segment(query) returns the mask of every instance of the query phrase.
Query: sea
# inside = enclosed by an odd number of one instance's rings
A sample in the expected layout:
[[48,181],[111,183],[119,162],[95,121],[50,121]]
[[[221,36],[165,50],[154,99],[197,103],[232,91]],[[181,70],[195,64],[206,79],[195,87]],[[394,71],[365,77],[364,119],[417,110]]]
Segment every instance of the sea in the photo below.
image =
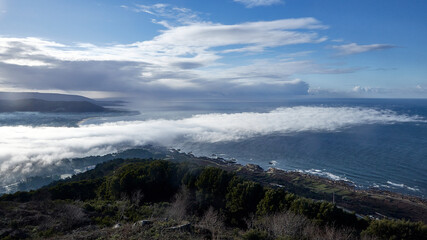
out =
[[140,114],[94,113],[0,113],[0,187],[5,193],[9,188],[5,187],[34,176],[54,174],[48,169],[60,167],[61,159],[106,154],[148,144],[155,144],[177,149],[194,155],[233,160],[240,164],[254,163],[265,169],[272,167],[290,171],[297,171],[333,179],[346,181],[350,184],[363,189],[372,188],[392,191],[427,198],[427,99],[354,99],[348,98],[334,99],[295,98],[273,101],[228,101],[224,100],[200,101],[160,101],[128,104],[131,110],[137,110]]

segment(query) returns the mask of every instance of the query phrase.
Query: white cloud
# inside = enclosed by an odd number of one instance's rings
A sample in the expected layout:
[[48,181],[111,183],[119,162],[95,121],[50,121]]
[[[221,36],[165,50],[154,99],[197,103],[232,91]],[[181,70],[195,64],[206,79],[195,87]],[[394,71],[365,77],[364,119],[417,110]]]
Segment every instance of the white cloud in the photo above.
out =
[[341,39],[333,39],[330,41],[335,42],[342,42],[345,40]]
[[[0,37],[0,86],[8,88],[54,89],[68,91],[114,91],[148,93],[155,94],[162,90],[167,91],[179,91],[188,90],[186,94],[198,90],[202,96],[206,91],[219,93],[225,89],[233,89],[235,97],[238,88],[243,87],[246,91],[249,85],[266,85],[276,84],[282,87],[287,84],[294,86],[292,75],[308,73],[308,65],[317,72],[327,73],[321,66],[305,61],[269,61],[227,65],[221,63],[221,59],[227,57],[228,51],[243,54],[254,51],[262,52],[269,48],[298,44],[315,44],[326,40],[315,31],[328,28],[314,18],[297,18],[268,21],[251,22],[229,25],[201,22],[196,22],[163,30],[160,34],[151,40],[126,44],[96,45],[88,43],[77,43],[73,45],[67,45],[39,38],[14,38]],[[165,5],[150,6],[146,11],[152,11],[165,8]],[[187,10],[177,8],[173,11],[187,12]],[[302,93],[299,87],[298,94]]]
[[233,1],[238,2],[243,4],[247,7],[250,8],[260,6],[269,6],[271,5],[283,3],[282,0],[235,0]]
[[244,45],[243,47],[235,48],[228,48],[231,50],[239,50],[244,52],[257,50],[256,51],[263,50],[268,47],[276,47],[294,44],[315,43],[325,41],[325,37],[319,37],[316,32],[297,31],[300,29],[308,29],[312,30],[326,28],[320,22],[313,18],[300,18],[298,19],[287,19],[264,22],[253,22],[231,25],[227,25],[207,23],[201,23],[178,27],[164,31],[163,33],[152,40],[140,44],[139,47],[146,47],[146,45],[155,46],[163,46],[170,43],[168,50],[183,51],[178,54],[192,54],[215,47],[219,47],[235,45]]
[[332,48],[338,51],[338,55],[345,55],[358,54],[360,53],[386,49],[395,48],[396,46],[388,44],[380,44],[360,45],[355,43],[351,43],[349,44],[332,46]]
[[303,60],[298,61],[292,60],[278,60],[274,61],[265,59],[263,60],[257,60],[250,64],[243,66],[235,67],[227,69],[222,67],[222,70],[217,73],[216,77],[221,78],[225,78],[234,83],[244,85],[255,85],[263,83],[279,85],[284,83],[287,84],[292,82],[294,74],[336,74],[356,71],[353,69],[343,69],[339,70],[319,65],[311,61]]
[[4,63],[16,65],[25,66],[33,67],[36,66],[52,66],[51,64],[41,61],[37,60],[25,59],[7,59],[3,61]]
[[359,92],[369,92],[373,89],[367,87],[355,86],[354,88],[353,86],[353,90],[352,88],[353,92],[361,93]]
[[[138,4],[131,9],[136,12],[140,12],[147,13],[154,16],[168,19],[176,21],[181,24],[189,24],[197,22],[201,22],[201,18],[199,17],[199,13],[195,12],[188,8],[176,7],[169,4],[158,3],[153,5],[146,5]],[[170,28],[169,23],[160,21],[159,23],[166,27]],[[125,6],[121,6],[125,8],[130,8]]]
[[308,32],[303,30],[316,30],[327,28],[314,18],[298,18],[296,19],[286,19],[271,21],[250,22],[231,25],[208,23],[194,23],[165,30],[153,39],[149,41],[137,42],[130,44],[122,44],[101,46],[85,43],[81,43],[74,45],[65,45],[50,41],[37,38],[0,38],[0,46],[3,50],[2,59],[9,57],[4,53],[19,54],[23,58],[33,58],[39,56],[46,56],[65,61],[107,61],[135,61],[144,62],[148,60],[152,63],[161,63],[187,60],[205,63],[210,63],[220,58],[217,51],[211,49],[217,47],[228,47],[233,50],[232,45],[245,45],[239,49],[243,52],[252,51],[249,47],[258,51],[270,47],[275,47],[293,44],[316,43],[324,41],[326,37],[320,37],[317,33],[312,31]]
[[[368,97],[388,97],[393,96],[391,97],[406,98],[426,98],[427,94],[427,89],[426,89],[419,85],[415,86],[414,86],[395,88],[370,87],[365,86],[361,86],[357,85],[359,86],[354,86],[352,89],[353,96],[361,97],[359,96]],[[358,95],[353,95],[356,94]]]
[[192,117],[176,120],[157,119],[144,121],[129,121],[106,123],[94,125],[83,125],[77,128],[57,127],[39,127],[35,128],[26,126],[6,127],[0,127],[0,185],[13,182],[24,176],[37,175],[61,164],[61,159],[111,153],[119,149],[151,143],[173,146],[184,141],[207,142],[232,141],[275,133],[292,134],[304,131],[336,131],[344,128],[362,124],[391,124],[397,122],[409,122],[426,121],[415,116],[399,115],[391,111],[362,108],[336,107],[294,107],[290,108],[281,108],[265,113],[248,112],[229,114],[214,114],[196,115]]

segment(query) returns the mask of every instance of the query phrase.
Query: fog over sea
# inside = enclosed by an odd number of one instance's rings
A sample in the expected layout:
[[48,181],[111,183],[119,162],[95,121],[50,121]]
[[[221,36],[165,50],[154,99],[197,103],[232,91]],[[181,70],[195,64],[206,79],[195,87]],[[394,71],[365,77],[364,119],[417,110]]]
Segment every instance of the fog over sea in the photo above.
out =
[[31,176],[42,176],[52,174],[48,169],[62,164],[61,159],[98,155],[102,155],[147,144],[161,145],[180,149],[198,156],[217,156],[228,159],[236,159],[240,164],[252,163],[257,164],[266,169],[270,167],[304,172],[339,180],[346,180],[361,188],[379,188],[423,197],[427,197],[427,100],[411,99],[290,99],[276,102],[166,102],[146,103],[128,106],[132,110],[140,110],[140,115],[127,115],[110,113],[92,114],[18,113],[0,113],[0,186],[10,185]]

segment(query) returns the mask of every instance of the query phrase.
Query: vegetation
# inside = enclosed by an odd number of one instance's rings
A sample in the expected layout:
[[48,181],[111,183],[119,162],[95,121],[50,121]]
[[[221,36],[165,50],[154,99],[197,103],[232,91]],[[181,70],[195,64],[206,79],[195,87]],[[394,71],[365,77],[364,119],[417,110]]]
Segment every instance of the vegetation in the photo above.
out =
[[426,224],[399,220],[380,220],[360,219],[353,213],[346,212],[329,202],[312,200],[288,192],[282,187],[266,187],[257,182],[237,176],[235,172],[230,172],[214,167],[203,167],[187,162],[174,162],[162,160],[124,160],[120,159],[98,165],[95,169],[67,180],[62,180],[36,191],[20,192],[0,197],[0,239],[41,238],[69,239],[88,238],[142,239],[324,239],[425,239],[427,228]]
[[407,239],[412,239],[421,240],[427,238],[427,225],[420,222],[413,222],[402,220],[390,220],[384,219],[382,220],[372,221],[370,225],[362,233],[362,235],[375,236],[381,239],[390,239],[394,240]]

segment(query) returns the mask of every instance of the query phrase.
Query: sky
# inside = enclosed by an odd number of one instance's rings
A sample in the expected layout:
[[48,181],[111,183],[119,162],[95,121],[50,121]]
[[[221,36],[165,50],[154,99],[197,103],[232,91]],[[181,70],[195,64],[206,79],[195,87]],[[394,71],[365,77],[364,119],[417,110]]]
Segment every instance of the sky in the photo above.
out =
[[427,2],[422,0],[390,0],[386,1],[364,0],[206,0],[202,1],[190,0],[157,1],[129,0],[0,0],[0,91],[31,91],[69,93],[98,98],[107,97],[139,97],[157,99],[274,99],[299,96],[332,97],[372,97],[427,98]]

